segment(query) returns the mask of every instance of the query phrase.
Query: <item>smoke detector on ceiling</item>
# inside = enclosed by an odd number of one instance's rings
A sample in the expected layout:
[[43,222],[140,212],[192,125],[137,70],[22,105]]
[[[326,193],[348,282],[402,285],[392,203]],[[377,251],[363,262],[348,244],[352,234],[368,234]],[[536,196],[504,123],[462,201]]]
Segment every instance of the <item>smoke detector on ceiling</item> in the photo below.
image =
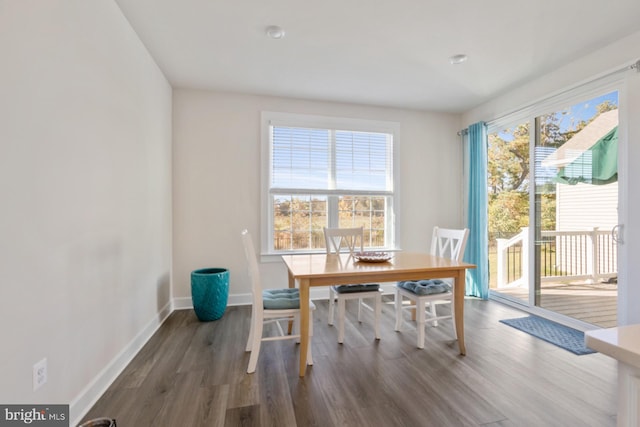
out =
[[266,32],[267,36],[273,39],[280,39],[284,38],[285,34],[285,32],[282,28],[278,26],[273,25],[266,28]]
[[466,61],[467,61],[468,58],[466,54],[458,54],[451,56],[449,59],[450,64],[455,65],[460,64]]

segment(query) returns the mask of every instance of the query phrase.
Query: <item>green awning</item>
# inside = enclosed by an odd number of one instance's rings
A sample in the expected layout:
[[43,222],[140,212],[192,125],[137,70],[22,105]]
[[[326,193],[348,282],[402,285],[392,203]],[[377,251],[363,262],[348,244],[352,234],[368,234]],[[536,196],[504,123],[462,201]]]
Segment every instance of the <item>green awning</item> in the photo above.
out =
[[560,168],[555,180],[555,182],[573,185],[580,183],[584,183],[596,185],[604,185],[617,181],[618,175],[617,165],[618,155],[618,128],[617,126],[589,148],[573,161],[565,166]]

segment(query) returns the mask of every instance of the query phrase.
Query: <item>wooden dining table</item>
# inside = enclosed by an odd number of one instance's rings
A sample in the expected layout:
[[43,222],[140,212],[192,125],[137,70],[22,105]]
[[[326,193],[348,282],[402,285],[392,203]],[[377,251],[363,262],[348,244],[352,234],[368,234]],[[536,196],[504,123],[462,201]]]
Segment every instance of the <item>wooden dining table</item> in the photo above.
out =
[[424,253],[399,251],[392,253],[392,258],[385,262],[366,262],[356,261],[350,254],[298,254],[281,256],[288,270],[289,287],[298,287],[300,292],[301,319],[300,324],[300,377],[304,377],[306,370],[306,356],[309,344],[309,310],[310,288],[314,286],[324,286],[359,283],[380,283],[404,280],[413,280],[443,278],[454,278],[454,303],[453,307],[458,346],[461,356],[466,354],[464,339],[464,315],[465,273],[467,269],[475,268],[475,265],[457,261]]

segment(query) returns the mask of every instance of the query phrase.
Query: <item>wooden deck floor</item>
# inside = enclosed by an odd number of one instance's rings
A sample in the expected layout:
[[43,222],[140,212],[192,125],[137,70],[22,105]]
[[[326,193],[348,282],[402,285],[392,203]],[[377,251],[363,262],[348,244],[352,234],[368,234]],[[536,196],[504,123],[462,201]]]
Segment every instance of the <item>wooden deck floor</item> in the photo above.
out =
[[[617,326],[617,283],[597,283],[591,284],[579,282],[581,283],[542,283],[540,307],[604,328]],[[529,290],[525,287],[518,287],[509,289],[500,289],[500,293],[522,300],[527,300]]]

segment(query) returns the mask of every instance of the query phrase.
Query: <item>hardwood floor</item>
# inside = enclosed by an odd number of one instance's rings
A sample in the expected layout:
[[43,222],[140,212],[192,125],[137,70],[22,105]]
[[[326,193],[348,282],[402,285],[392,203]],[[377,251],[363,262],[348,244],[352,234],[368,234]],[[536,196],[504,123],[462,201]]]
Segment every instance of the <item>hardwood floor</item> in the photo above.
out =
[[600,354],[578,356],[500,323],[499,319],[522,316],[522,312],[496,302],[471,299],[465,300],[465,316],[467,357],[458,355],[450,321],[442,321],[437,328],[427,327],[425,349],[417,350],[415,329],[409,323],[401,334],[394,332],[393,301],[385,297],[381,341],[375,341],[371,314],[367,312],[363,323],[356,322],[356,304],[348,304],[344,345],[337,344],[337,329],[327,325],[327,301],[316,301],[312,347],[314,363],[303,379],[298,377],[298,346],[290,341],[263,342],[256,373],[246,375],[249,353],[244,352],[249,327],[250,307],[229,307],[222,320],[200,323],[191,309],[174,312],[84,418],[113,417],[119,426],[366,426],[489,426],[493,427],[588,426],[600,427],[615,426],[617,365],[614,360]]

